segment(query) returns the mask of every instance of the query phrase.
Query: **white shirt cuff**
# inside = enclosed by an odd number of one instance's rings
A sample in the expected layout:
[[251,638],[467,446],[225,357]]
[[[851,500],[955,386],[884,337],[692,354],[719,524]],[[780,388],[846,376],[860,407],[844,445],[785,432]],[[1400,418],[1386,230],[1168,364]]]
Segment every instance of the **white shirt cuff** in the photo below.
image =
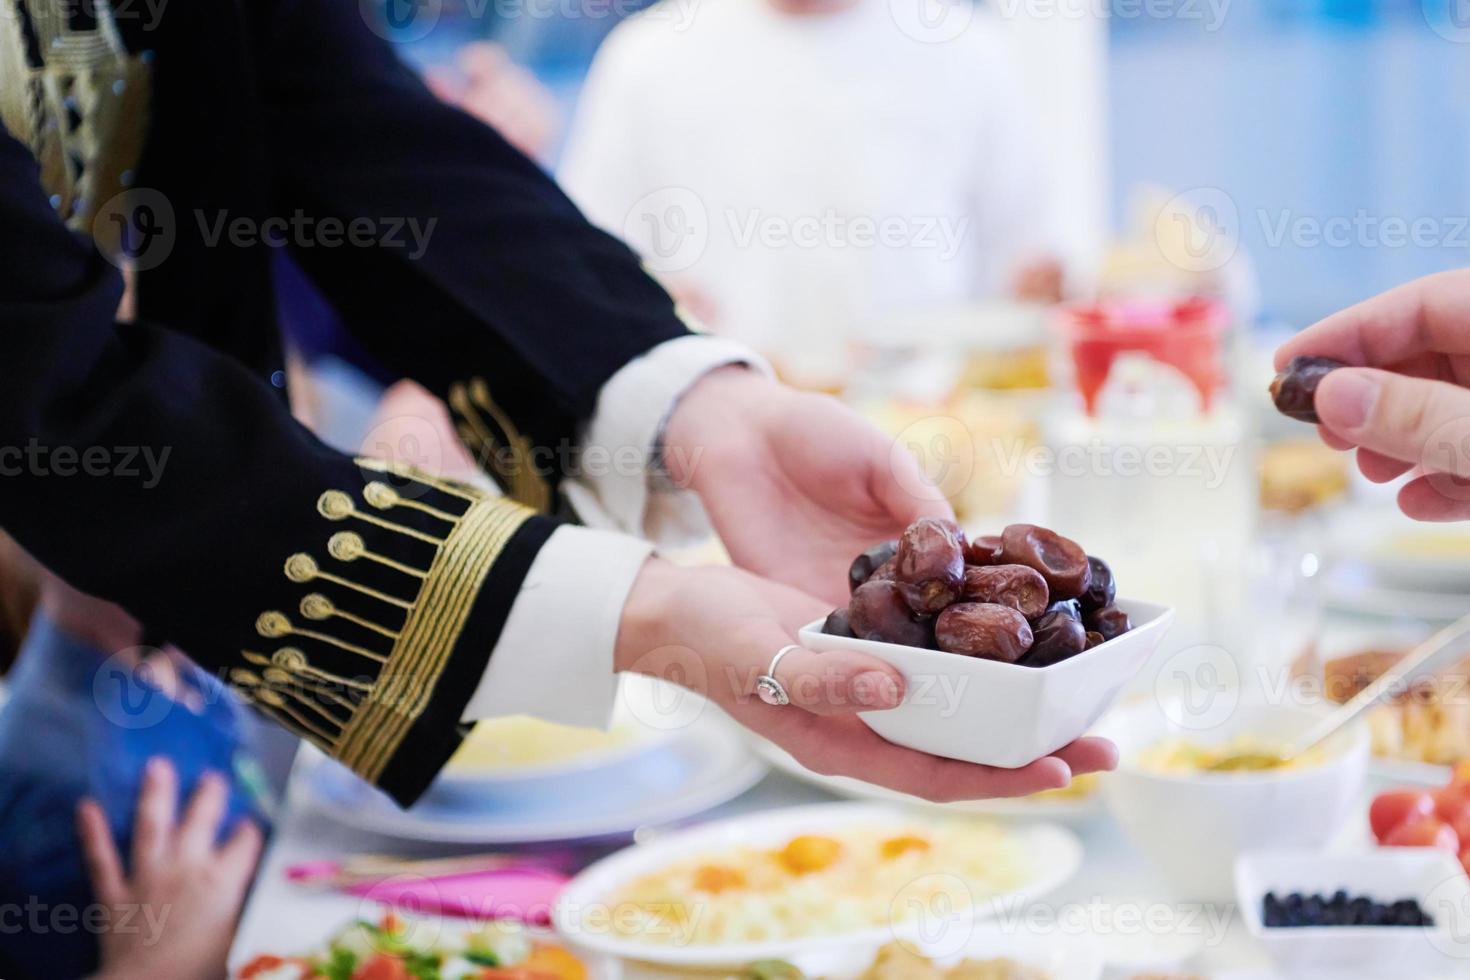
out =
[[710,534],[708,520],[695,493],[651,486],[656,441],[679,399],[706,373],[723,366],[740,363],[769,376],[772,372],[765,360],[743,345],[724,339],[695,334],[667,341],[625,365],[604,386],[582,443],[582,460],[577,477],[564,482],[562,490],[587,526],[610,528],[645,537],[660,547],[673,548],[697,542]]
[[651,544],[625,535],[573,526],[561,526],[551,535],[534,560],[510,612],[486,670],[465,711],[463,721],[526,714],[551,722],[584,727],[607,727],[612,718],[618,686],[614,668],[614,649],[623,609],[635,579],[652,550]]

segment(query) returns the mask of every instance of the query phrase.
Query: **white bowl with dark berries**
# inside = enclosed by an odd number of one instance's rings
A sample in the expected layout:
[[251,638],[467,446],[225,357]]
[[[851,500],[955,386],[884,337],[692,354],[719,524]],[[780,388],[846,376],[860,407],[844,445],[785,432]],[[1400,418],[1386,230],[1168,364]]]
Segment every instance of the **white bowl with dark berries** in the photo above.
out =
[[1111,569],[1074,542],[1038,525],[1012,524],[1000,534],[969,539],[954,523],[924,518],[910,526],[898,540],[874,546],[855,560],[849,572],[850,604],[800,630],[801,643],[812,651],[855,650],[879,657],[905,676],[905,697],[897,708],[860,713],[862,721],[889,742],[940,756],[1005,768],[1018,768],[1058,750],[1086,733],[1153,654],[1174,615],[1170,607],[1117,597]]

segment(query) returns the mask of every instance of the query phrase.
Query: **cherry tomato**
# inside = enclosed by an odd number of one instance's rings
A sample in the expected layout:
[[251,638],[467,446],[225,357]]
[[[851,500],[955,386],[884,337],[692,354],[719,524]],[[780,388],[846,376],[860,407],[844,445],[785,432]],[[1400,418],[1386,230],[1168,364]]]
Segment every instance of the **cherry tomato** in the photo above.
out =
[[1401,824],[1390,832],[1382,842],[1385,846],[1396,847],[1428,847],[1442,849],[1458,855],[1460,848],[1460,841],[1453,828],[1434,817],[1423,817]]
[[413,980],[403,963],[398,957],[387,954],[378,954],[368,961],[353,974],[352,980]]
[[1453,770],[1451,785],[1470,785],[1470,760],[1463,760],[1456,763]]
[[1459,858],[1462,868],[1470,875],[1470,847],[1466,847],[1460,851]]
[[1433,815],[1436,809],[1436,799],[1427,791],[1389,791],[1378,795],[1372,802],[1369,813],[1370,824],[1375,839],[1382,843],[1393,830],[1407,822],[1415,821]]
[[1433,792],[1435,803],[1435,814],[1443,821],[1452,823],[1470,808],[1470,785],[1452,783]]
[[1470,811],[1462,814],[1457,819],[1450,821],[1450,825],[1455,831],[1460,840],[1464,843],[1467,848],[1470,848]]
[[259,974],[275,970],[287,964],[287,960],[279,956],[267,955],[262,955],[256,957],[241,968],[238,974],[240,980],[249,980]]

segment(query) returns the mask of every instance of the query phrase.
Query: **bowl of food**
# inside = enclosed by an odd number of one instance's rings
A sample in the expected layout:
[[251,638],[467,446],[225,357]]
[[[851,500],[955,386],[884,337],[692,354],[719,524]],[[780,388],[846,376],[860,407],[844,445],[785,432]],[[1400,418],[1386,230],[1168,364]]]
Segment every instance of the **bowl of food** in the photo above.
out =
[[1106,716],[1095,732],[1119,745],[1120,767],[1103,780],[1103,799],[1129,838],[1172,886],[1180,899],[1228,902],[1233,894],[1233,862],[1243,851],[1263,849],[1325,847],[1350,817],[1363,789],[1369,757],[1369,737],[1366,727],[1357,723],[1340,731],[1313,750],[1282,765],[1257,769],[1229,769],[1232,759],[1279,756],[1292,739],[1321,717],[1322,709],[1281,705],[1237,705],[1226,721],[1198,731],[1188,725],[1193,716],[1183,705],[1147,700],[1122,706]]
[[625,783],[631,768],[649,765],[649,755],[669,748],[677,732],[656,728],[641,719],[657,717],[653,707],[661,681],[633,675],[622,677],[617,709],[611,725],[606,730],[562,725],[523,715],[482,720],[477,723],[430,788],[424,799],[438,804],[487,806],[525,800],[528,795],[553,796],[575,793],[588,796]]
[[1108,564],[1057,533],[1034,525],[1012,524],[1002,534],[969,539],[951,523],[924,518],[910,526],[899,540],[878,545],[858,557],[849,573],[850,604],[800,630],[802,645],[816,651],[857,650],[886,661],[905,677],[905,695],[899,707],[859,714],[864,723],[890,742],[939,756],[1016,769],[1057,750],[1086,733],[1155,651],[1174,614],[1162,605],[1119,598]]
[[1463,938],[1470,923],[1470,885],[1452,854],[1432,848],[1398,848],[1390,850],[1330,856],[1315,852],[1261,852],[1244,855],[1236,862],[1235,877],[1238,904],[1248,931],[1278,966],[1287,971],[1304,970],[1374,976],[1436,976],[1462,962],[1467,950]]

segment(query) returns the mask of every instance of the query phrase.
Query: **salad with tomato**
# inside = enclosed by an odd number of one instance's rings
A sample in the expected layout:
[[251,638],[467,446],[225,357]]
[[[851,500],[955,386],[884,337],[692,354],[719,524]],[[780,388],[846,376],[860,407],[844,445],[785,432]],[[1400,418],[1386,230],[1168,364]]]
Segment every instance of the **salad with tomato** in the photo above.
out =
[[520,924],[492,922],[469,932],[453,931],[438,921],[408,922],[389,912],[377,924],[361,919],[341,930],[318,956],[258,956],[236,972],[235,980],[588,980],[585,963],[564,947],[536,939]]

